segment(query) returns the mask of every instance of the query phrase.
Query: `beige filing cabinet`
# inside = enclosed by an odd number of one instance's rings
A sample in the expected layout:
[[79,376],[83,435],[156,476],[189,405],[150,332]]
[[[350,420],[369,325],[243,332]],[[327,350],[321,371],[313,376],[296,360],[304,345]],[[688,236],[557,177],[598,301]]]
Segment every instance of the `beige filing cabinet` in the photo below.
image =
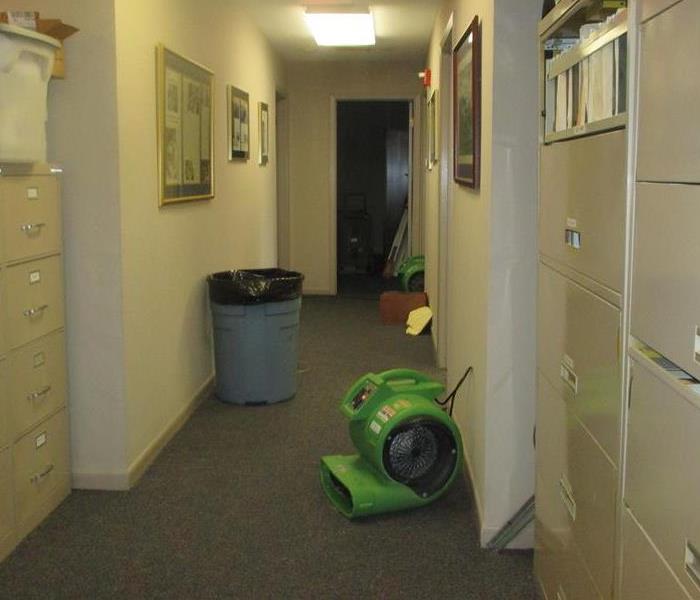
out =
[[0,165],[0,561],[64,499],[70,490],[70,479],[64,325],[64,303],[59,183],[55,170],[45,165],[28,166]]
[[539,204],[538,385],[536,444],[536,531],[535,570],[541,593],[548,600],[614,599],[617,579],[616,567],[623,395],[622,314],[626,259],[627,169],[626,55],[627,41],[627,11],[613,8],[601,0],[562,0],[540,22],[542,113]]
[[622,598],[629,600],[640,598],[700,598],[700,478],[697,467],[697,448],[700,432],[700,297],[697,225],[700,220],[700,128],[696,116],[700,95],[700,84],[694,75],[696,58],[700,50],[700,4],[695,0],[641,0],[638,138],[630,340],[631,374],[627,434],[622,551]]

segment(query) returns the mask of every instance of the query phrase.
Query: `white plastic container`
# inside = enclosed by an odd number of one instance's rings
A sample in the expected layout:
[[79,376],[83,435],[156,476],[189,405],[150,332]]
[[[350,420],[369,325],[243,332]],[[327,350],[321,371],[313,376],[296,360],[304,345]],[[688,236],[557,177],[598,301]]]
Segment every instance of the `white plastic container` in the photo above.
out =
[[31,30],[0,23],[0,162],[24,163],[31,162],[46,162],[47,89],[53,66],[55,51],[61,45],[58,40]]

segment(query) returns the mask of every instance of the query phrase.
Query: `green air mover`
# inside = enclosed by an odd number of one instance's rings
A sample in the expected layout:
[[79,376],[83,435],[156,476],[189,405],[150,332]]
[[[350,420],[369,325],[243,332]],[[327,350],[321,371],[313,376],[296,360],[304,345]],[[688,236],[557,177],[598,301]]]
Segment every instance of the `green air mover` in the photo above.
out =
[[403,290],[411,292],[424,291],[424,282],[425,260],[424,255],[417,255],[407,258],[401,265],[398,271],[398,275]]
[[357,381],[348,391],[341,404],[341,410],[349,419],[350,436],[359,453],[351,456],[326,456],[321,459],[321,480],[323,488],[336,508],[348,518],[353,518],[423,506],[435,500],[447,490],[461,469],[462,445],[458,429],[452,419],[433,400],[444,391],[444,386],[421,373],[406,369],[396,369],[377,374],[369,373]]

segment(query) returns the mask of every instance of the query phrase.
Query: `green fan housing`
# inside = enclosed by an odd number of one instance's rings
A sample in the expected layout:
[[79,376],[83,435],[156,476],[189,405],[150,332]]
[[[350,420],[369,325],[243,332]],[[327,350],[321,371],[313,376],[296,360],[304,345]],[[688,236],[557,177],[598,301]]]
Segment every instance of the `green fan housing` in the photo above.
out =
[[458,429],[449,415],[433,400],[445,390],[442,384],[419,372],[406,369],[397,369],[376,374],[369,373],[355,382],[342,400],[341,411],[349,420],[350,436],[359,454],[326,456],[321,459],[321,482],[324,490],[335,507],[349,519],[422,506],[432,502],[446,492],[462,468],[462,443]]
[[415,292],[424,290],[425,257],[421,254],[407,258],[401,265],[398,272],[398,276],[400,280],[401,286],[404,291]]

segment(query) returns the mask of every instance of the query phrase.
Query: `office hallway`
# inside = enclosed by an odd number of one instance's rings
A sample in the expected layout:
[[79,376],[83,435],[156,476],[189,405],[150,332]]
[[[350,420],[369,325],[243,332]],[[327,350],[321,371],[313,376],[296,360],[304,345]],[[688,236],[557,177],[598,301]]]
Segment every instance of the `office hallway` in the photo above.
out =
[[0,565],[0,596],[1,600],[118,598],[128,600],[159,598],[177,599],[318,598],[451,598],[489,600],[530,600],[533,596],[532,562],[530,553],[488,554],[479,548],[472,497],[461,480],[441,501],[416,511],[351,523],[331,508],[318,482],[318,460],[325,453],[352,452],[346,421],[338,411],[339,397],[362,373],[401,366],[424,370],[435,375],[430,337],[406,338],[401,328],[380,325],[376,301],[328,298],[305,298],[302,310],[300,384],[297,396],[291,402],[268,407],[230,407],[209,399],[193,416],[135,488],[127,493],[75,492]]

